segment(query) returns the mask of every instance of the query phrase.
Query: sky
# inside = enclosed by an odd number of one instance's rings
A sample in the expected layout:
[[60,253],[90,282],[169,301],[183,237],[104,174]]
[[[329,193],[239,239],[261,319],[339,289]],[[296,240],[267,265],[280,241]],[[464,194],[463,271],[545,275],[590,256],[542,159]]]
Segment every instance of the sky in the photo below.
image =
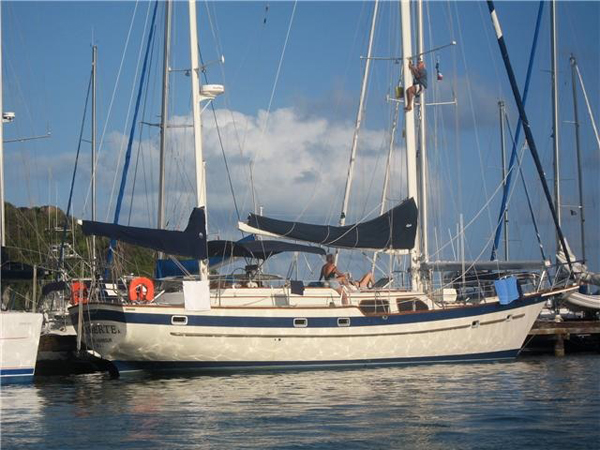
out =
[[[197,2],[200,48],[208,82],[224,84],[226,93],[204,109],[203,117],[210,237],[239,238],[236,223],[259,206],[271,217],[317,223],[336,223],[341,207],[366,51],[374,2],[231,2]],[[98,220],[112,221],[143,56],[154,2],[102,2],[2,1],[2,33],[4,110],[17,113],[15,122],[5,126],[5,140],[52,134],[49,138],[5,145],[6,200],[19,206],[55,204],[66,210],[91,68],[91,45],[98,45]],[[428,102],[457,102],[453,105],[429,106],[427,113],[429,176],[430,252],[434,259],[453,259],[457,251],[456,228],[461,216],[467,225],[465,243],[468,259],[489,259],[490,239],[499,210],[501,174],[498,100],[504,100],[513,133],[518,115],[484,2],[425,2],[425,48],[434,48],[457,40],[458,44],[431,54],[425,59],[429,72]],[[578,215],[573,215],[577,199],[570,53],[576,56],[597,124],[600,113],[600,51],[600,2],[558,2],[557,7],[561,174],[564,229],[573,250],[581,255]],[[183,228],[194,202],[194,178],[190,118],[190,79],[185,74],[189,61],[187,2],[174,3],[169,108],[166,211],[169,229]],[[390,60],[373,62],[365,115],[361,131],[348,222],[375,216],[379,210],[394,104],[387,99],[400,76],[399,66]],[[143,96],[120,223],[151,227],[156,224],[158,163],[158,128],[150,125],[159,121],[164,7],[159,3],[147,85]],[[527,110],[548,180],[552,188],[552,135],[550,81],[549,4],[545,5]],[[579,86],[578,95],[586,217],[586,249],[590,268],[599,271],[600,154]],[[495,4],[519,84],[524,82],[539,2],[499,2]],[[539,250],[523,188],[519,183],[510,197],[510,258],[539,259]],[[381,2],[373,55],[387,57],[401,55],[398,3]],[[554,254],[554,232],[539,182],[527,150],[523,155],[523,169],[547,256]],[[90,218],[90,117],[88,108],[71,212],[78,217]],[[406,198],[406,166],[402,134],[398,132],[391,167],[392,174],[387,206]],[[436,81],[435,62],[439,62],[444,81]],[[226,160],[236,201],[232,197],[223,154]],[[359,260],[363,257],[348,255],[348,266]]]

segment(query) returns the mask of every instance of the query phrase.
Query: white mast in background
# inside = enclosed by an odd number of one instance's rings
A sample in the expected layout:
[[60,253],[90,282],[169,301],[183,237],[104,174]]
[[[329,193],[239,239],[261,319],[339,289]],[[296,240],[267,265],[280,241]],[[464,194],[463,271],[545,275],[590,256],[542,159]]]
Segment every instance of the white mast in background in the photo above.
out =
[[0,113],[2,116],[0,122],[0,244],[3,248],[6,244],[5,237],[5,219],[4,196],[4,182],[3,159],[3,126],[4,118],[3,106],[2,63],[2,45],[1,47],[2,39],[1,37],[2,33],[2,16],[1,12],[2,8],[2,4],[0,1]]
[[[420,205],[418,189],[417,168],[417,156],[415,134],[415,122],[414,115],[415,107],[409,111],[405,111],[405,130],[407,161],[408,183],[408,198],[413,197],[418,209]],[[404,93],[413,83],[413,79],[412,74],[409,68],[409,61],[413,54],[412,49],[411,22],[410,0],[400,0],[401,12],[402,42],[402,56],[404,80]],[[414,246],[410,251],[411,275],[412,290],[422,290],[420,271],[421,253],[420,254],[421,242],[421,237],[417,226],[415,242]]]
[[4,198],[5,194],[3,160],[3,150],[4,146],[3,135],[3,124],[6,122],[12,122],[15,116],[14,113],[4,113],[3,108],[3,90],[2,67],[2,6],[3,1],[0,1],[0,116],[1,114],[0,121],[0,244],[3,248],[6,244],[6,223]]
[[[421,234],[421,252],[423,261],[428,262],[428,234],[427,236],[428,224],[427,191],[428,171],[426,140],[426,89],[422,89],[420,96],[420,116],[419,137],[420,195],[419,221],[420,225],[419,229]],[[423,9],[423,0],[418,0],[417,5],[417,52],[423,59],[424,47]]]
[[[192,103],[193,121],[194,141],[195,159],[197,207],[206,209],[206,202],[205,175],[202,142],[202,133],[200,95],[200,79],[201,69],[199,64],[198,51],[197,20],[195,0],[189,0],[190,52],[191,70],[190,70],[192,93]],[[208,280],[208,264],[206,260],[199,260],[199,272],[201,280]],[[208,225],[205,229],[208,230]]]
[[[92,110],[91,145],[91,157],[92,161],[91,168],[91,215],[92,221],[96,221],[97,191],[96,187],[97,183],[96,173],[97,163],[97,103],[96,99],[97,89],[97,46],[93,44],[92,51]],[[95,274],[96,268],[96,236],[92,234],[92,274]]]
[[160,130],[160,152],[159,175],[158,209],[157,228],[164,229],[165,224],[164,215],[165,173],[165,160],[168,111],[169,68],[170,54],[171,21],[172,11],[172,0],[166,0],[165,5],[165,24],[164,37],[163,60],[163,77]]
[[[345,223],[353,177],[358,141],[359,132],[365,107],[365,103],[372,56],[372,51],[378,8],[378,0],[374,1],[374,7],[371,27],[367,54],[361,89],[359,104],[352,143],[350,160],[344,195],[343,203],[339,223],[340,227],[345,225]],[[336,251],[336,264],[337,262],[337,253]]]
[[[558,84],[557,61],[556,55],[557,51],[556,22],[556,0],[552,0],[550,4],[551,57],[552,91],[553,149],[554,195],[554,201],[558,224],[562,226],[561,213],[560,186],[560,171],[559,148],[558,105]],[[560,242],[557,234],[557,252],[560,248]]]

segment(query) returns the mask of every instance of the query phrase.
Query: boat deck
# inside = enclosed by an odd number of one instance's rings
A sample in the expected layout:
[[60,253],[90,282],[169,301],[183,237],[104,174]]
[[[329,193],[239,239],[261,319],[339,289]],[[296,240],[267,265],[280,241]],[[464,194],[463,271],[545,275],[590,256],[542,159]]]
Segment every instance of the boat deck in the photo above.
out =
[[537,320],[530,331],[529,335],[531,345],[525,345],[532,351],[536,352],[541,350],[545,346],[547,349],[549,343],[554,345],[554,354],[557,356],[565,356],[565,341],[574,350],[583,350],[600,352],[600,320],[568,320],[559,322],[544,320]]

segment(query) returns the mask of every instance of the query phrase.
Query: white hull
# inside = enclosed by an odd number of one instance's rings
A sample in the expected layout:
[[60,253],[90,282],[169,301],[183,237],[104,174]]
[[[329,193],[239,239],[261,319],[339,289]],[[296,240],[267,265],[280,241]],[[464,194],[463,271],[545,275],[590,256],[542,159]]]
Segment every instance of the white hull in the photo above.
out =
[[38,313],[6,311],[0,313],[1,324],[0,329],[0,375],[2,383],[31,381],[34,375],[39,342],[42,325],[42,314]]
[[569,307],[572,307],[578,310],[586,311],[591,312],[596,312],[600,311],[600,295],[598,294],[595,295],[591,294],[585,294],[578,292],[573,292],[564,296],[564,298],[567,303]]
[[[515,358],[546,300],[538,295],[503,306],[496,302],[473,306],[424,311],[397,312],[364,315],[357,306],[313,307],[216,307],[204,312],[192,312],[170,305],[143,305],[90,304],[86,306],[84,317],[85,343],[102,357],[114,363],[120,371],[177,369],[224,370],[267,368],[371,365],[504,359]],[[71,318],[77,321],[77,308],[71,308]]]

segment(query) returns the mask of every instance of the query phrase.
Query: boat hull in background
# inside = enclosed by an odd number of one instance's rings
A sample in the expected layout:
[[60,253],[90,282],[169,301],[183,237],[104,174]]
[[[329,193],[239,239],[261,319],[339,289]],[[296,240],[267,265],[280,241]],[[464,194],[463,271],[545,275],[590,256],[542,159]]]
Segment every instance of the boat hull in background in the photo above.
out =
[[564,296],[564,298],[566,305],[570,309],[577,311],[581,311],[591,313],[596,313],[600,312],[600,293],[592,294],[587,294],[580,292],[573,292]]
[[34,375],[43,317],[40,313],[5,311],[0,313],[0,378],[1,384],[31,382]]

